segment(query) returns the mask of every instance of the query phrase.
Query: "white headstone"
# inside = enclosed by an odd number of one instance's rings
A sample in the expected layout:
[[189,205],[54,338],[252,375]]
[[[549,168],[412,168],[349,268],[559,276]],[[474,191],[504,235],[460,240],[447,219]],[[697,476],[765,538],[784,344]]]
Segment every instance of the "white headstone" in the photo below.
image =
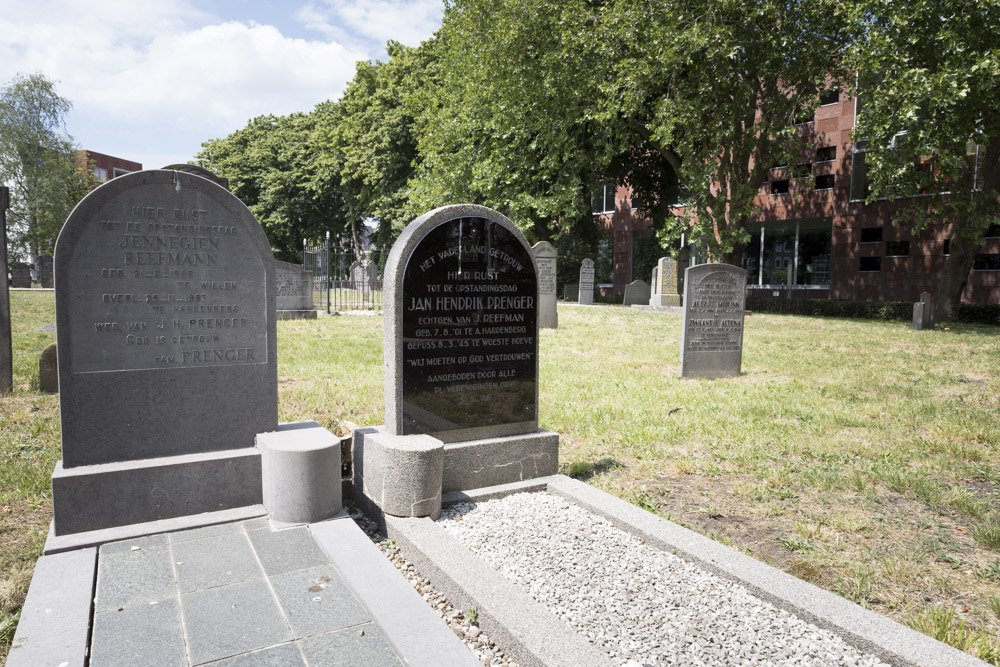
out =
[[593,305],[595,269],[593,260],[587,258],[582,261],[579,276],[579,288],[578,303],[582,305]]
[[544,241],[534,244],[531,250],[536,264],[538,275],[539,302],[538,309],[538,328],[557,328],[558,320],[556,300],[557,302],[557,251],[551,243]]

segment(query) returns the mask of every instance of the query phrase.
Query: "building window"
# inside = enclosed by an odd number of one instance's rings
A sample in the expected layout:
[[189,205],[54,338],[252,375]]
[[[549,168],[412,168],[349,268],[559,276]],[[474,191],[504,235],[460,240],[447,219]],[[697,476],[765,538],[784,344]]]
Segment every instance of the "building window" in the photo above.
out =
[[992,253],[988,254],[980,254],[976,255],[973,266],[973,270],[978,271],[1000,271],[1000,253]]
[[108,180],[108,173],[107,169],[99,167],[94,167],[93,172],[95,176],[99,181],[103,182]]
[[867,174],[865,141],[861,140],[855,144],[852,156],[851,171],[850,194],[850,201],[865,201],[869,193]]
[[793,288],[828,288],[830,283],[831,233],[831,223],[829,219],[818,218],[793,221],[777,221],[764,223],[763,228],[752,233],[750,242],[745,249],[741,263],[748,273],[748,285],[765,287],[786,286]]
[[1000,237],[1000,223],[995,223],[990,225],[984,234],[984,238],[995,238]]
[[865,228],[861,229],[860,239],[860,243],[881,243],[883,236],[883,229],[879,226],[874,228]]
[[800,179],[809,178],[812,174],[812,167],[811,163],[803,163],[795,166],[793,173],[793,177],[796,179]]
[[828,162],[836,160],[837,152],[837,146],[825,146],[817,149],[816,154],[816,162]]
[[886,243],[886,256],[896,256],[900,257],[905,256],[909,256],[910,252],[910,241],[892,241]]
[[789,181],[787,178],[782,180],[772,180],[770,187],[770,194],[775,195],[787,194],[789,191]]
[[950,239],[945,239],[943,243],[943,255],[950,255]]
[[612,183],[605,183],[598,186],[592,193],[591,207],[594,214],[613,213],[615,210],[615,203],[616,185]]
[[798,110],[795,117],[794,122],[795,125],[801,125],[813,122],[815,113],[810,109],[807,108]]
[[879,272],[881,267],[881,257],[861,257],[859,260],[859,272]]
[[839,91],[835,89],[829,90],[821,94],[820,99],[820,105],[825,106],[835,104],[839,102]]
[[117,167],[113,167],[113,177],[115,178],[132,172],[129,170]]
[[822,175],[816,176],[815,183],[815,190],[829,190],[834,188],[835,180],[835,176],[831,174],[827,175]]

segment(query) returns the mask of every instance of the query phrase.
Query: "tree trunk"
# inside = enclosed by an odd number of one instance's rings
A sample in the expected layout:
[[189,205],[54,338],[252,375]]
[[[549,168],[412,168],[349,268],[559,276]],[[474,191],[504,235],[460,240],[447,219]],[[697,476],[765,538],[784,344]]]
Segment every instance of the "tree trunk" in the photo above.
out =
[[938,284],[937,294],[935,296],[935,319],[941,321],[953,321],[957,319],[961,297],[969,278],[969,274],[973,266],[976,254],[982,243],[969,240],[960,233],[951,235],[949,254],[946,258]]

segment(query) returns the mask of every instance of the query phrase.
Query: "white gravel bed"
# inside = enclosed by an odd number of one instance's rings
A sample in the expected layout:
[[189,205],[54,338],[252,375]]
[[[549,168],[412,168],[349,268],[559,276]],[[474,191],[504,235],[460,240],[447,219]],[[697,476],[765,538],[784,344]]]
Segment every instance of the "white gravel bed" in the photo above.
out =
[[546,493],[521,493],[477,504],[463,503],[444,509],[439,522],[446,530],[513,582],[522,586],[536,600],[622,665],[835,665],[856,666],[885,665],[875,656],[863,654],[833,633],[821,629],[750,594],[746,589],[676,556],[659,550],[573,503]]

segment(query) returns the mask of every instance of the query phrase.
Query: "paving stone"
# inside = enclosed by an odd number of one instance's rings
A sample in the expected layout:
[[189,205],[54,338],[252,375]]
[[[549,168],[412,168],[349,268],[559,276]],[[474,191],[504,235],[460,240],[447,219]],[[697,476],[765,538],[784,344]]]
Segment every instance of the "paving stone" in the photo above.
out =
[[270,578],[273,589],[287,617],[295,637],[299,638],[348,627],[372,621],[366,611],[347,587],[332,565],[328,565],[277,575]]
[[187,667],[183,631],[176,597],[154,603],[131,606],[119,611],[115,610],[100,612],[95,615],[90,662],[91,667],[133,667],[139,665],[156,665],[160,667]]
[[270,527],[270,523],[267,517],[260,517],[248,520],[243,522],[244,529],[248,532],[256,530],[269,529]]
[[174,544],[223,535],[235,533],[243,531],[243,527],[242,522],[231,522],[170,533],[169,538],[170,543]]
[[286,643],[280,645],[240,655],[220,661],[211,663],[211,667],[307,667],[296,644]]
[[138,604],[142,604],[176,595],[173,572],[166,535],[157,535],[103,545],[99,552],[97,586],[94,608],[98,612]]
[[373,623],[302,639],[299,644],[310,665],[322,665],[326,667],[353,667],[360,665],[367,667],[399,667],[403,664]]
[[185,623],[185,634],[192,664],[228,657],[277,644],[291,639],[291,632],[267,584],[263,579],[259,579],[195,592],[181,595],[180,600]]
[[176,544],[172,548],[179,589],[182,593],[262,578],[263,574],[244,532],[236,533]]
[[267,574],[272,575],[308,568],[328,563],[329,558],[316,543],[305,526],[279,531],[270,531],[258,530],[249,532],[248,536]]

